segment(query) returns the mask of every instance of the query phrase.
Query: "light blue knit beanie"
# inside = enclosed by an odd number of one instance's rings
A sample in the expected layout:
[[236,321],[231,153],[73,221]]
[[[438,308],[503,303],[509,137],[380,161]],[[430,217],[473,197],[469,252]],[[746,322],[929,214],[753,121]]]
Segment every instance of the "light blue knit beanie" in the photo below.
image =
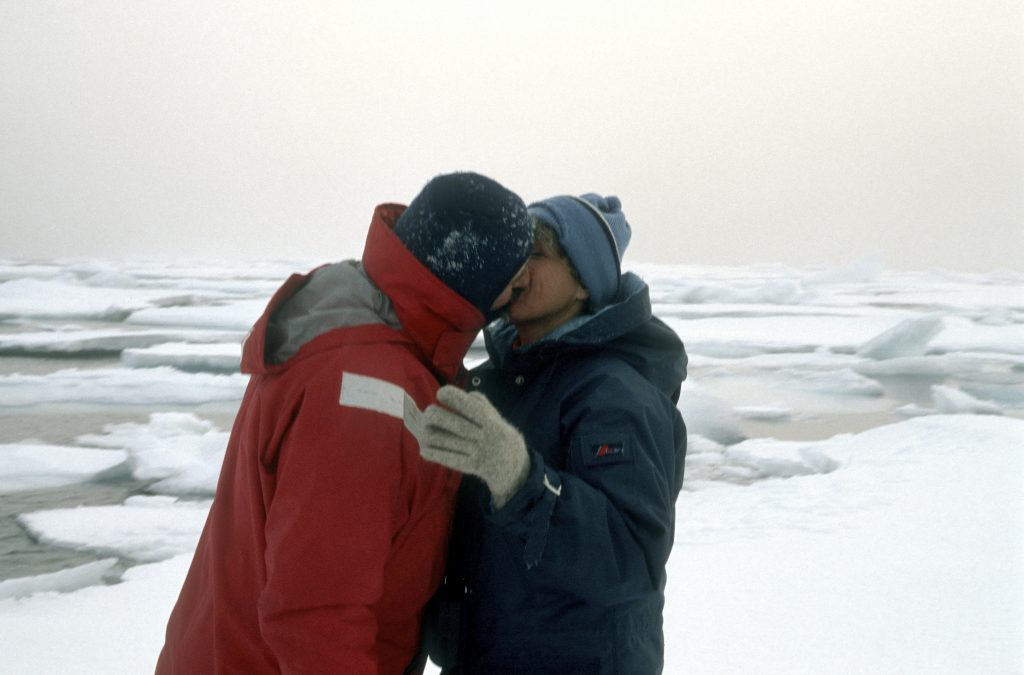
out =
[[621,261],[631,237],[631,228],[622,212],[620,200],[615,196],[603,196],[588,192],[578,197],[565,195],[552,197],[532,204],[528,207],[529,214],[551,226],[558,236],[561,245],[572,262],[590,296],[590,310],[594,311],[610,303],[617,293],[621,271]]

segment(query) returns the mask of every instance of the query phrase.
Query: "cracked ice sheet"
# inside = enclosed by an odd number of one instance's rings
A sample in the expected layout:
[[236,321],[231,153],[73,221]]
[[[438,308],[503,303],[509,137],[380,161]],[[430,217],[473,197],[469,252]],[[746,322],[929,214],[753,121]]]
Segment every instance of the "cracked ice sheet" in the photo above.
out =
[[126,319],[126,323],[133,325],[166,326],[174,326],[241,331],[248,331],[260,317],[267,305],[269,298],[237,300],[214,305],[202,305],[159,307],[147,308],[134,312]]
[[125,349],[121,356],[121,363],[127,367],[138,368],[168,366],[187,371],[238,372],[241,363],[242,347],[240,339],[238,342],[200,344],[179,342],[169,342],[141,348]]
[[46,574],[29,577],[14,578],[0,581],[0,599],[27,597],[34,594],[52,592],[65,593],[100,584],[106,580],[121,576],[115,571],[118,561],[115,557],[105,559]]
[[312,269],[318,263],[310,261],[250,260],[197,260],[177,261],[134,259],[55,259],[47,262],[29,263],[18,260],[0,258],[0,280],[19,278],[32,278],[46,280],[61,279],[69,283],[94,284],[113,275],[132,284],[162,284],[172,288],[183,282],[189,285],[202,284],[214,289],[229,290],[260,288],[262,283],[272,283],[271,292],[294,270]]
[[[1024,466],[1020,444],[1024,421],[951,415],[913,420],[819,443],[815,446],[841,464],[831,473],[757,482],[749,486],[714,485],[681,494],[678,505],[677,543],[670,560],[665,613],[666,673],[816,675],[827,672],[960,674],[967,672],[1013,672],[1019,668],[1024,642],[1019,630],[1024,613],[1024,597],[1019,576],[1024,560],[1021,496]],[[0,602],[0,634],[5,636],[4,667],[19,673],[68,672],[151,673],[163,641],[166,622],[192,557],[187,553],[163,562],[128,569],[121,584]]]
[[855,317],[876,317],[880,320],[888,319],[892,324],[915,314],[905,309],[893,309],[858,306],[834,306],[818,304],[783,305],[764,303],[750,303],[746,304],[730,303],[684,303],[667,302],[652,304],[653,314],[660,317],[670,317],[690,320],[706,318],[722,318],[727,317],[738,318],[814,316],[827,320],[836,317],[844,318]]
[[169,295],[167,291],[162,289],[114,288],[98,288],[60,281],[23,278],[0,283],[0,318],[18,317],[40,319],[94,319],[120,321],[134,311],[151,306],[156,299]]
[[177,495],[214,495],[230,432],[219,430],[210,422],[189,413],[166,412],[151,414],[147,424],[129,423],[106,425],[102,434],[85,434],[75,440],[81,444],[109,448],[120,448],[127,452],[131,474],[136,480],[157,481],[147,487],[150,492]]
[[842,316],[796,315],[790,316],[740,318],[732,317],[685,320],[668,317],[664,321],[680,335],[689,352],[714,356],[748,356],[760,353],[787,352],[812,352],[821,348],[852,353],[862,344],[898,323],[901,319],[886,315],[872,316]]
[[[825,349],[834,352],[853,354],[857,349],[900,324],[904,320],[921,314],[900,317],[889,315],[843,317],[814,315],[739,317],[722,317],[695,319],[664,317],[664,321],[678,333],[687,347],[688,353],[723,358],[736,358],[776,353],[811,353]],[[1024,323],[1001,325],[985,325],[960,317],[943,317],[943,329],[927,343],[926,354],[969,352],[985,352],[1010,355],[1024,354]]]
[[701,368],[703,377],[734,377],[745,373],[764,374],[775,370],[778,375],[788,370],[807,371],[830,371],[851,370],[866,377],[911,375],[922,376],[960,377],[970,380],[984,373],[1010,373],[1016,371],[1024,371],[1024,355],[989,352],[962,352],[891,358],[880,361],[859,356],[826,352],[800,352],[795,353],[761,354],[736,358],[723,358],[704,355],[693,355],[689,360],[690,368]]
[[127,349],[141,349],[165,343],[179,342],[200,344],[215,343],[240,343],[246,333],[239,331],[228,332],[193,329],[146,329],[120,328],[88,329],[71,326],[66,326],[56,330],[0,334],[0,354],[28,354],[42,356],[57,354],[64,355],[85,352],[117,353]]
[[46,544],[96,552],[105,555],[114,555],[140,562],[155,562],[194,551],[211,504],[211,500],[193,501],[182,501],[166,496],[132,496],[121,505],[85,506],[40,511],[19,515],[18,522],[34,537]]
[[[686,346],[695,345],[693,351],[713,356],[720,355],[712,347],[717,347],[719,352],[731,348],[740,355],[793,351],[811,351],[822,347],[837,351],[853,353],[860,346],[898,323],[892,316],[825,317],[818,315],[741,318],[730,317],[687,320],[668,318],[664,320],[682,337]],[[979,324],[960,317],[946,317],[944,330],[930,341],[928,351],[934,353],[978,351],[1012,354],[1024,354],[1024,323],[999,326]]]
[[217,401],[241,401],[249,376],[240,374],[186,373],[169,367],[143,368],[108,368],[92,370],[68,369],[42,375],[28,375],[14,374],[0,376],[0,406],[5,408],[63,404],[129,405],[186,405]]
[[1015,323],[1004,325],[985,325],[960,317],[948,317],[945,321],[945,329],[930,342],[929,353],[951,353],[967,351],[989,352],[1016,355],[1024,354],[1024,323]]
[[127,453],[122,450],[107,450],[67,446],[50,445],[27,442],[28,443],[0,444],[0,494],[29,490],[58,487],[91,481],[101,476],[112,477],[116,474],[128,475]]
[[929,307],[952,314],[985,315],[995,311],[997,316],[1005,310],[1024,312],[1024,275],[1012,272],[981,275],[942,273],[886,273],[875,283],[855,286],[845,289],[843,293],[829,297],[830,303],[861,306],[868,305],[902,307]]

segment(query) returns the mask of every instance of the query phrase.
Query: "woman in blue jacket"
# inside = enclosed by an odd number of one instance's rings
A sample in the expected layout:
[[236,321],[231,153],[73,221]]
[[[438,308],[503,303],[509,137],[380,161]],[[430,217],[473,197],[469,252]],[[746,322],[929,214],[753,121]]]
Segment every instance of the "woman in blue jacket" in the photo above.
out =
[[419,438],[423,457],[463,472],[446,582],[427,641],[433,658],[449,673],[657,673],[662,671],[664,644],[662,621],[667,560],[673,544],[675,501],[682,483],[687,433],[676,405],[687,362],[683,346],[674,332],[652,315],[647,285],[635,274],[620,272],[620,260],[631,233],[617,198],[588,194],[581,197],[559,196],[530,205],[538,230],[527,270],[512,284],[517,294],[505,319],[492,324],[485,335],[490,360],[470,373],[470,393],[446,386],[423,415]]

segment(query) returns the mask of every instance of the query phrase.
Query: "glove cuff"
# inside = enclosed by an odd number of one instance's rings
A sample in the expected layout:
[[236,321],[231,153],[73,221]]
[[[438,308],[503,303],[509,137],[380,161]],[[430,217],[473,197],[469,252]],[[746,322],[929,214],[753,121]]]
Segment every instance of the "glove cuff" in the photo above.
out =
[[495,509],[501,509],[519,490],[525,483],[530,471],[531,465],[530,454],[525,451],[517,455],[517,463],[511,467],[512,471],[507,476],[507,480],[502,480],[500,485],[489,485]]

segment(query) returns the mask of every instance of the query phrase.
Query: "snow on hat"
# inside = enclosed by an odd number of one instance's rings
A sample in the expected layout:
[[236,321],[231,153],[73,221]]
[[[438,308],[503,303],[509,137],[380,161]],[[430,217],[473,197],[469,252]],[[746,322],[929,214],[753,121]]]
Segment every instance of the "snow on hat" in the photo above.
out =
[[476,307],[486,318],[491,316],[491,305],[526,261],[532,247],[533,225],[521,198],[490,178],[471,172],[460,172],[437,176],[427,183],[397,220],[393,231],[410,252],[446,285]]
[[615,196],[603,197],[592,192],[579,196],[558,196],[530,204],[528,212],[554,229],[564,250],[572,262],[589,294],[591,309],[598,309],[612,301],[617,293],[621,271],[621,260],[631,237],[631,228],[621,210],[621,201]]

